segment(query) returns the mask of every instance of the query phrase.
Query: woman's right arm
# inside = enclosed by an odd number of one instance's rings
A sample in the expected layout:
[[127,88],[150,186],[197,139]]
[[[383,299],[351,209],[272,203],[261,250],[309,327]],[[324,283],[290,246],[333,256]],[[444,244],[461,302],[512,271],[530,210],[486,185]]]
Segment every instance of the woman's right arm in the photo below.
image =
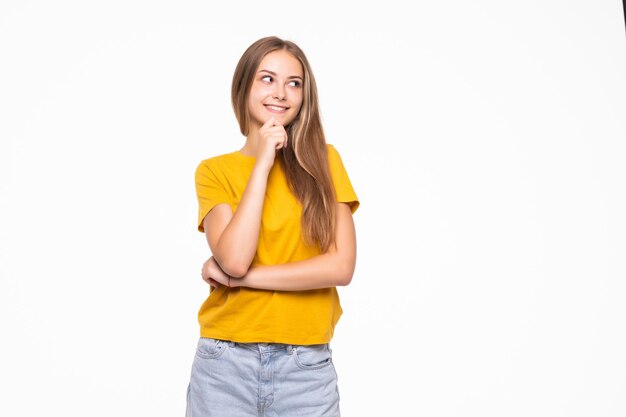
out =
[[256,162],[237,210],[233,213],[228,204],[219,204],[210,211],[203,220],[203,224],[208,243],[214,258],[225,273],[234,277],[241,277],[246,274],[254,258],[257,248],[268,175],[274,163],[276,151],[287,144],[287,135],[283,127],[274,118],[270,118],[259,131]]
[[260,223],[267,180],[269,171],[258,165],[255,165],[237,210],[233,213],[231,207],[227,204],[220,204],[214,207],[206,216],[203,221],[204,228],[209,246],[214,257],[224,272],[231,276],[238,277],[245,275],[255,255],[259,237]]

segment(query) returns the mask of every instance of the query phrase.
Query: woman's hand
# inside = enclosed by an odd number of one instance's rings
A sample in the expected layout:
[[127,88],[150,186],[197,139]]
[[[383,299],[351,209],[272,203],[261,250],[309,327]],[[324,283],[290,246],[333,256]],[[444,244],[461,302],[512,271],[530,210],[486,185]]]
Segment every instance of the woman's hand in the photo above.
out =
[[267,163],[270,168],[273,165],[276,153],[276,151],[288,145],[288,136],[286,130],[276,118],[270,117],[263,126],[259,129],[259,140],[257,148],[257,161],[263,161]]
[[203,280],[209,284],[213,288],[218,288],[222,285],[230,287],[231,285],[231,277],[222,270],[212,255],[203,265],[202,270],[202,276]]

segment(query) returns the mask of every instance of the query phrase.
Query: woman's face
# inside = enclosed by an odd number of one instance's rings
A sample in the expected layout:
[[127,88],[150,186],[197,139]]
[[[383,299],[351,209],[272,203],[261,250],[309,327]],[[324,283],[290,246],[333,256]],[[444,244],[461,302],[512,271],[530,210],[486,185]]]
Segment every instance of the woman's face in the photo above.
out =
[[248,111],[250,116],[251,130],[257,130],[272,116],[286,126],[296,118],[303,101],[303,69],[298,59],[285,50],[278,50],[267,54],[262,60],[254,77],[248,100]]

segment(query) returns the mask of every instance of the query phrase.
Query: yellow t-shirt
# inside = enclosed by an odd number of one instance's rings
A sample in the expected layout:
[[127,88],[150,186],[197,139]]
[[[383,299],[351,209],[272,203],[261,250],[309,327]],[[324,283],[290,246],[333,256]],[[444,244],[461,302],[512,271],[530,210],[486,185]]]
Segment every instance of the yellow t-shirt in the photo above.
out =
[[[342,313],[336,287],[303,291],[278,291],[254,289],[245,287],[229,288],[222,286],[211,292],[201,307],[198,314],[201,336],[247,343],[252,342],[298,344],[302,345],[328,343],[333,336],[334,328]],[[302,206],[289,189],[281,163],[277,158],[268,177],[257,250],[251,266],[280,264],[303,260],[321,254],[316,246],[306,244],[302,236],[301,225]],[[195,173],[196,190],[199,204],[198,219],[198,231],[204,232],[203,221],[208,212],[219,203],[228,203],[234,212],[238,207],[256,160],[237,151],[204,160],[198,166]],[[348,203],[353,213],[358,209],[359,203],[339,154],[332,145],[327,145],[330,170],[338,202]]]

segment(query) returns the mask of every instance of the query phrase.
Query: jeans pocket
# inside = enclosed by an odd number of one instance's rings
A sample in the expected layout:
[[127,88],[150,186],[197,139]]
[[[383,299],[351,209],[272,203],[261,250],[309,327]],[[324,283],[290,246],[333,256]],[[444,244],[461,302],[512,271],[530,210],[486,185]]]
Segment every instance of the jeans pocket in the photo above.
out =
[[222,340],[210,338],[205,338],[203,337],[199,339],[196,352],[196,355],[201,358],[208,359],[214,359],[219,358],[222,354],[229,346],[229,342]]
[[332,365],[332,354],[328,344],[320,344],[318,345],[304,345],[294,346],[293,355],[295,362],[299,368],[309,370],[320,369]]

